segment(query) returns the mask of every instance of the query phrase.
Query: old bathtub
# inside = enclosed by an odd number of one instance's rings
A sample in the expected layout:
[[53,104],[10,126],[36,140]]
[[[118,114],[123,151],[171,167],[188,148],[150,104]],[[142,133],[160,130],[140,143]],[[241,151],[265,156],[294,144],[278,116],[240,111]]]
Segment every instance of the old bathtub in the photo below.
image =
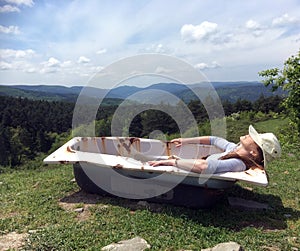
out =
[[267,176],[264,170],[250,170],[243,172],[229,172],[218,174],[213,174],[207,175],[190,172],[171,166],[166,166],[152,167],[146,162],[152,160],[169,158],[174,156],[185,159],[192,159],[199,158],[222,151],[214,146],[194,144],[190,144],[177,148],[171,143],[158,140],[126,137],[75,137],[44,159],[44,163],[49,164],[73,164],[74,173],[77,184],[84,190],[91,193],[106,194],[132,199],[144,200],[170,203],[184,206],[205,208],[213,205],[219,200],[222,195],[224,190],[233,186],[237,181],[249,183],[260,186],[267,186],[268,182]]

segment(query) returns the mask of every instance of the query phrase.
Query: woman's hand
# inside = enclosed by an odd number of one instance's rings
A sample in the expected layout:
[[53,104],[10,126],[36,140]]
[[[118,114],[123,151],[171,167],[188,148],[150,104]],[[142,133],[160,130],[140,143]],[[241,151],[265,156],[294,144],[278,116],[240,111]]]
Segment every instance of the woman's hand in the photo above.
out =
[[168,159],[166,160],[162,160],[152,161],[148,161],[148,164],[154,167],[157,166],[176,166],[176,159]]
[[175,144],[175,147],[179,147],[183,145],[185,140],[186,139],[181,138],[177,138],[172,140],[170,140],[172,141],[170,142]]
[[177,138],[170,141],[170,142],[175,144],[175,147],[179,147],[185,144],[201,144],[210,145],[210,136],[199,136],[201,137],[185,138]]

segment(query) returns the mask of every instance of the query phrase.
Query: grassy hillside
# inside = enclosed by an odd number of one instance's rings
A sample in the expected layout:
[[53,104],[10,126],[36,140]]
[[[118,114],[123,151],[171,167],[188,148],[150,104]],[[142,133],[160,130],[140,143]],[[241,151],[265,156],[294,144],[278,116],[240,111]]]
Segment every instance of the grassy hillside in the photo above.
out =
[[[0,86],[0,96],[4,96],[19,97],[26,98],[34,100],[38,100],[57,101],[62,101],[75,102],[77,98],[78,94],[70,93],[62,93],[46,90],[39,88],[34,89],[34,88],[23,89],[15,87],[5,86]],[[55,87],[52,88],[55,90]]]
[[[0,237],[11,232],[26,233],[24,250],[99,250],[104,246],[114,242],[139,236],[145,239],[151,246],[151,250],[196,250],[211,247],[221,242],[234,241],[239,243],[247,250],[296,250],[300,248],[300,215],[299,196],[300,192],[299,171],[299,154],[286,148],[280,161],[273,162],[268,168],[269,180],[269,186],[265,188],[252,186],[240,183],[228,190],[223,200],[215,207],[209,210],[191,209],[160,204],[153,204],[143,205],[137,201],[86,194],[79,189],[73,178],[71,165],[43,166],[41,156],[33,162],[27,162],[27,170],[14,171],[0,174],[0,196],[1,200]],[[270,209],[249,211],[231,207],[228,203],[227,195],[268,204]],[[265,127],[269,130],[271,124],[274,132],[279,133],[282,121],[280,118],[253,124],[259,131]],[[240,124],[241,131],[246,130],[246,125]],[[79,208],[79,212],[74,211]]]

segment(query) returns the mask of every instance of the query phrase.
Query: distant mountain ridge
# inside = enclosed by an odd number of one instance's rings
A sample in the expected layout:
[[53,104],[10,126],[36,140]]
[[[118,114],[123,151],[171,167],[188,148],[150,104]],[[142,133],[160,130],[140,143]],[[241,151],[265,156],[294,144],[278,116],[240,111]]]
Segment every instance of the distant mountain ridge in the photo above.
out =
[[[186,85],[174,83],[158,83],[147,87],[127,86],[121,86],[111,89],[112,90],[92,87],[75,86],[71,87],[56,85],[4,85],[0,86],[0,95],[26,98],[38,100],[59,101],[75,102],[78,96],[84,88],[84,95],[93,98],[128,99],[132,95],[138,92],[153,90],[159,90],[167,92],[176,96],[186,102],[188,102],[196,98],[194,91],[199,90],[198,88],[201,88],[201,84]],[[284,94],[283,90],[279,90],[273,93],[270,87],[265,87],[261,82],[247,82],[241,81],[239,82],[212,82],[212,85],[215,89],[222,101],[223,100],[227,100],[231,102],[234,102],[239,99],[254,101],[262,95],[266,97],[273,95],[283,96]]]

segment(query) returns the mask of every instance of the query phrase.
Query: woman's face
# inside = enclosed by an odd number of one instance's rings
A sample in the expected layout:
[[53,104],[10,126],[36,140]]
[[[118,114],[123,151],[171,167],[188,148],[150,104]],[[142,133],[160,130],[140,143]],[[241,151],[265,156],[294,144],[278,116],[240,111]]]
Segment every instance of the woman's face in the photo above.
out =
[[241,136],[240,138],[240,142],[244,148],[246,150],[252,155],[257,155],[258,153],[257,148],[258,146],[251,137],[250,135],[244,135],[246,136]]
[[243,144],[251,144],[255,143],[251,137],[250,135],[245,135],[240,137],[240,142]]

